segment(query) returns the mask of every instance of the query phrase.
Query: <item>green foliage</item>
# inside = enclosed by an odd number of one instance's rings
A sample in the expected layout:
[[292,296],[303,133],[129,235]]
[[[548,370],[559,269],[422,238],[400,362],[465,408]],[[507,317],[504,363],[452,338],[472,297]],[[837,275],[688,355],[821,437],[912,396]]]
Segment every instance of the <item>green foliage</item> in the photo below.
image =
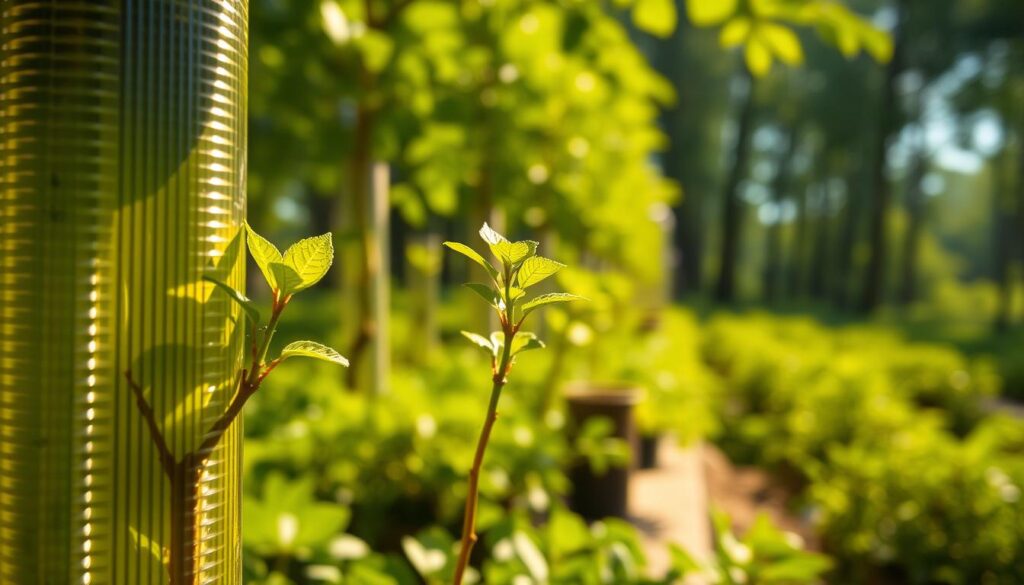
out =
[[246,239],[247,246],[250,253],[263,275],[269,286],[274,290],[279,290],[280,286],[277,280],[277,276],[271,265],[281,264],[283,260],[281,253],[274,245],[256,232],[246,222],[245,227],[247,236]]
[[696,575],[708,582],[735,585],[750,583],[761,585],[798,585],[818,583],[832,565],[830,559],[824,555],[803,550],[803,541],[798,535],[782,531],[774,525],[766,514],[761,513],[741,540],[732,532],[729,517],[717,510],[713,514],[714,536],[714,558],[704,562],[696,560],[680,547],[672,546],[672,569],[668,575],[673,579]]
[[827,551],[836,558],[835,576],[839,582],[868,582],[880,579],[911,583],[1015,583],[1021,580],[1020,486],[1024,484],[1024,442],[1018,422],[982,414],[979,400],[997,391],[997,381],[984,363],[973,363],[946,347],[906,342],[892,330],[864,326],[829,330],[808,319],[755,316],[715,318],[708,327],[704,356],[725,378],[728,391],[721,410],[724,421],[722,443],[735,457],[795,473],[812,508]]
[[833,450],[828,463],[815,472],[810,496],[820,513],[818,520],[826,544],[841,560],[840,573],[844,578],[859,581],[869,579],[872,574],[888,574],[905,583],[1019,583],[1024,577],[1024,543],[1020,519],[1024,511],[1020,490],[1024,484],[1024,437],[1018,420],[995,418],[980,425],[963,441],[927,425],[909,425],[890,436],[883,449],[859,442]]
[[333,261],[333,247],[331,234],[327,233],[315,237],[303,239],[288,248],[283,257],[283,265],[287,270],[271,265],[273,269],[282,277],[279,281],[281,288],[281,294],[290,295],[310,287],[317,283],[325,276]]
[[889,61],[892,53],[892,42],[888,35],[837,2],[829,0],[813,0],[805,2],[793,2],[786,0],[762,0],[754,2],[739,2],[735,0],[704,0],[686,2],[689,20],[698,27],[721,26],[720,43],[725,48],[742,47],[747,69],[756,77],[763,77],[770,71],[774,60],[793,66],[800,66],[804,60],[802,42],[792,27],[803,26],[815,29],[824,41],[836,47],[846,58],[853,58],[863,50],[880,62]]
[[329,540],[344,530],[349,520],[349,510],[343,506],[314,500],[314,483],[311,477],[289,482],[279,474],[271,474],[262,483],[262,497],[245,497],[243,504],[243,513],[249,525],[244,534],[244,544],[261,556],[269,557],[282,556],[294,556],[298,558],[309,558],[312,554],[312,549]]
[[[250,252],[274,293],[274,304],[271,321],[266,324],[262,339],[259,343],[254,338],[253,343],[262,346],[262,354],[258,355],[258,359],[263,359],[276,329],[277,320],[293,295],[312,286],[321,280],[332,264],[334,254],[331,235],[326,234],[301,240],[288,248],[283,256],[274,245],[261,236],[246,223],[247,242]],[[349,361],[333,349],[313,341],[298,341],[285,346],[278,360],[294,357],[308,357],[347,366]],[[253,302],[237,291],[222,283],[214,281],[220,288],[227,291],[231,298],[242,305],[246,312],[256,315],[253,322],[254,330],[264,328]],[[264,364],[254,364],[253,370],[264,368]]]
[[283,256],[275,246],[257,233],[246,223],[248,246],[253,257],[275,295],[286,298],[319,282],[329,269],[332,263],[334,254],[331,234],[326,234],[301,240],[287,249]]
[[934,419],[934,424],[962,433],[970,429],[981,417],[979,398],[996,393],[995,380],[984,363],[971,363],[949,348],[903,342],[894,331],[869,327],[852,327],[833,332],[807,319],[789,319],[755,315],[742,317],[719,316],[710,323],[704,341],[704,357],[725,379],[728,390],[722,415],[727,432],[721,440],[733,456],[743,460],[755,460],[805,471],[824,458],[831,446],[862,439],[878,441],[921,417]]
[[543,305],[587,299],[568,293],[547,293],[519,303],[526,293],[526,289],[537,284],[564,268],[563,264],[536,255],[538,243],[533,241],[511,241],[484,222],[479,234],[499,263],[498,267],[493,265],[468,246],[454,242],[444,242],[445,246],[465,256],[486,269],[491,278],[494,287],[478,283],[468,283],[464,285],[475,293],[496,310],[505,331],[492,333],[490,339],[478,334],[462,331],[463,335],[472,342],[491,351],[495,360],[499,359],[506,335],[512,339],[511,356],[526,350],[545,347],[543,343],[532,333],[518,331],[524,319],[534,310]]

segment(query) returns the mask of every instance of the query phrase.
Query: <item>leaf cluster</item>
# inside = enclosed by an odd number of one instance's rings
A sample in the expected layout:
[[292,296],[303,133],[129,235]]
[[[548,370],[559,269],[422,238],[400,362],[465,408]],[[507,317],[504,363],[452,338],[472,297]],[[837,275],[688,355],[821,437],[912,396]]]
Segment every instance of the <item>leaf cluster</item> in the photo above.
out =
[[479,232],[498,264],[493,264],[467,245],[455,242],[444,242],[446,247],[465,256],[483,268],[489,276],[490,283],[468,283],[464,285],[478,295],[496,311],[503,328],[487,337],[479,334],[463,331],[463,335],[472,342],[491,353],[493,359],[496,363],[506,344],[509,339],[509,359],[524,351],[545,347],[543,343],[531,332],[520,331],[523,322],[528,315],[541,306],[585,299],[577,295],[561,292],[541,294],[527,300],[527,290],[560,271],[565,265],[554,260],[537,255],[538,242],[529,240],[511,241],[485,223]]
[[880,62],[889,61],[894,47],[889,35],[841,4],[828,0],[797,2],[790,0],[764,0],[745,2],[738,0],[709,0],[687,3],[688,17],[693,24],[703,27],[720,26],[720,43],[725,48],[742,47],[747,68],[757,78],[769,73],[774,60],[793,66],[800,66],[804,60],[803,47],[794,27],[811,27],[828,44],[835,47],[847,58],[852,58],[864,51]]
[[263,322],[263,314],[258,305],[244,294],[224,282],[210,276],[202,277],[226,293],[229,298],[239,304],[252,325],[254,347],[257,354],[262,353],[255,368],[262,368],[265,376],[279,362],[292,357],[308,357],[348,367],[348,360],[332,348],[314,341],[297,341],[287,345],[278,358],[266,365],[262,362],[281,313],[295,294],[311,287],[323,278],[333,263],[334,252],[331,234],[327,233],[301,240],[291,246],[282,254],[275,245],[259,234],[246,222],[247,243],[249,251],[273,293],[273,304],[269,321]]

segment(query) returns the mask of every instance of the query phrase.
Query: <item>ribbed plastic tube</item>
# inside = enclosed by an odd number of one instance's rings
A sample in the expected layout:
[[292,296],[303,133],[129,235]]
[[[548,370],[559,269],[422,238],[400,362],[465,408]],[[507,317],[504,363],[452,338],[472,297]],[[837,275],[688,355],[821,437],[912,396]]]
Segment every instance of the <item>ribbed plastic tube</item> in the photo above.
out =
[[[142,389],[172,450],[179,456],[192,450],[228,402],[244,339],[237,308],[201,278],[211,274],[241,289],[245,277],[240,228],[245,209],[247,0],[5,0],[0,3],[0,397],[0,582],[4,584],[167,584],[165,557],[172,525],[170,488],[127,377]],[[193,498],[196,510],[195,583],[240,583],[240,434],[235,427],[207,458]]]

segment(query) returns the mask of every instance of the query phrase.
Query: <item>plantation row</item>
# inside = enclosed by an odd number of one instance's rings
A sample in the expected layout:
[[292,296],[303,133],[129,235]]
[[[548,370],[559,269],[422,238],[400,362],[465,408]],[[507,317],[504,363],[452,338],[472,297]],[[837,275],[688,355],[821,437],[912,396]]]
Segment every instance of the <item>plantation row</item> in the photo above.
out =
[[[585,310],[550,311],[540,326],[550,347],[517,365],[482,469],[477,527],[482,537],[473,557],[486,583],[675,583],[684,573],[705,572],[726,583],[812,583],[821,577],[830,582],[931,583],[1024,583],[1024,507],[1019,498],[1024,479],[1024,431],[1016,421],[983,413],[979,400],[998,391],[999,380],[989,367],[944,347],[909,343],[892,330],[868,326],[829,329],[807,319],[754,315],[713,317],[704,324],[682,309],[665,310],[657,321],[611,319],[617,308],[583,281],[572,288],[594,299]],[[426,366],[396,365],[386,396],[371,397],[347,391],[334,370],[287,368],[275,373],[274,390],[254,396],[246,420],[246,485],[262,487],[244,496],[244,540],[247,583],[378,583],[451,582],[466,491],[463,479],[488,398],[479,385],[483,354],[453,336],[444,343],[443,359],[425,355]],[[673,568],[668,575],[647,576],[637,532],[625,522],[611,519],[588,526],[563,504],[571,489],[565,470],[580,456],[596,468],[625,464],[630,448],[608,435],[608,426],[592,425],[570,442],[559,390],[566,379],[631,380],[647,388],[647,399],[636,411],[640,428],[646,435],[669,431],[686,442],[703,438],[716,442],[734,461],[762,466],[792,493],[792,511],[811,523],[826,556],[799,550],[802,543],[760,519],[747,535],[731,535],[726,518],[716,515],[716,554],[712,564],[696,564],[684,550],[672,547]],[[414,326],[408,311],[398,311],[393,325],[396,356],[416,354],[409,332]],[[315,331],[332,307],[314,298],[308,308],[296,307],[294,327]],[[442,309],[443,330],[455,331],[466,317],[453,302]]]

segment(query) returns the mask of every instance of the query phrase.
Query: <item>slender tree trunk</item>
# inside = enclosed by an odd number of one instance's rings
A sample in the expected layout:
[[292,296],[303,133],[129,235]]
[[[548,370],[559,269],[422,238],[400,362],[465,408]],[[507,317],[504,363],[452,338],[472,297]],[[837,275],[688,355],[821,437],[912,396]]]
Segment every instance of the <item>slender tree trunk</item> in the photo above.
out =
[[1012,198],[1008,196],[1007,166],[1008,155],[1005,149],[993,162],[992,222],[992,249],[994,260],[994,277],[999,290],[999,301],[994,324],[995,331],[1005,331],[1009,326],[1011,318],[1013,290],[1010,268],[1015,246],[1011,219],[1016,215]]
[[852,283],[854,272],[854,252],[857,242],[863,203],[862,198],[858,196],[858,191],[855,186],[862,174],[861,172],[851,172],[847,177],[843,209],[840,220],[841,225],[836,258],[836,267],[832,287],[833,303],[843,309],[851,309],[853,304]]
[[[354,254],[345,255],[345,260],[356,265],[344,267],[345,295],[355,298],[356,315],[346,315],[345,320],[356,322],[356,331],[347,351],[351,366],[346,369],[346,384],[349,389],[355,391],[360,389],[363,375],[363,358],[373,342],[376,331],[372,302],[374,270],[372,235],[369,228],[369,201],[373,156],[372,150],[376,112],[363,100],[357,104],[353,134],[353,150],[348,162],[348,224],[351,230],[345,230],[354,241]],[[377,84],[374,74],[362,67],[359,74],[360,89],[364,96]]]
[[809,294],[811,298],[818,300],[826,297],[831,274],[829,263],[832,246],[832,216],[830,187],[827,176],[823,176],[817,190],[818,196],[816,217],[813,222],[814,228],[814,238],[809,285]]
[[778,166],[772,187],[772,201],[776,208],[778,214],[774,223],[768,226],[766,236],[766,259],[763,277],[763,294],[769,303],[777,302],[784,281],[782,229],[783,228],[781,214],[790,184],[792,160],[796,152],[798,140],[798,131],[794,129],[789,132],[786,150],[777,162]]
[[789,256],[790,260],[788,271],[788,285],[789,297],[793,299],[803,298],[805,290],[805,271],[807,259],[808,222],[807,215],[807,185],[801,185],[796,191],[796,215],[792,251]]
[[927,166],[924,152],[919,150],[916,154],[906,188],[906,199],[905,204],[907,224],[902,247],[902,268],[900,276],[899,302],[905,306],[915,302],[917,295],[918,259],[920,244],[926,219],[927,203],[922,188],[922,182]]
[[[697,61],[699,54],[688,41],[694,30],[682,22],[670,37],[658,42],[655,63],[656,67],[672,84],[677,96],[676,107],[666,109],[662,114],[662,124],[670,141],[663,157],[665,175],[679,183],[683,194],[673,211],[676,220],[673,236],[673,262],[671,276],[672,295],[678,299],[688,294],[700,292],[702,284],[705,228],[704,215],[707,181],[703,179],[710,174],[701,164],[707,148],[701,127],[696,123],[708,109],[704,102],[707,98],[705,65]],[[684,0],[673,0],[681,14],[686,10]]]
[[744,204],[741,199],[740,186],[748,168],[751,135],[753,130],[756,93],[755,80],[744,65],[742,66],[743,77],[747,82],[746,93],[743,97],[738,119],[734,153],[723,196],[722,233],[722,247],[718,278],[715,291],[715,297],[718,302],[729,303],[735,300],[739,256],[742,244],[742,233],[744,214]]
[[869,254],[861,294],[860,307],[862,311],[869,312],[877,308],[884,300],[885,286],[885,269],[888,253],[887,229],[889,208],[891,204],[891,186],[886,176],[887,156],[890,137],[897,127],[898,113],[898,103],[896,93],[896,83],[904,65],[906,17],[908,0],[900,0],[897,6],[898,18],[893,56],[886,68],[883,83],[873,162],[870,198],[869,237]]

